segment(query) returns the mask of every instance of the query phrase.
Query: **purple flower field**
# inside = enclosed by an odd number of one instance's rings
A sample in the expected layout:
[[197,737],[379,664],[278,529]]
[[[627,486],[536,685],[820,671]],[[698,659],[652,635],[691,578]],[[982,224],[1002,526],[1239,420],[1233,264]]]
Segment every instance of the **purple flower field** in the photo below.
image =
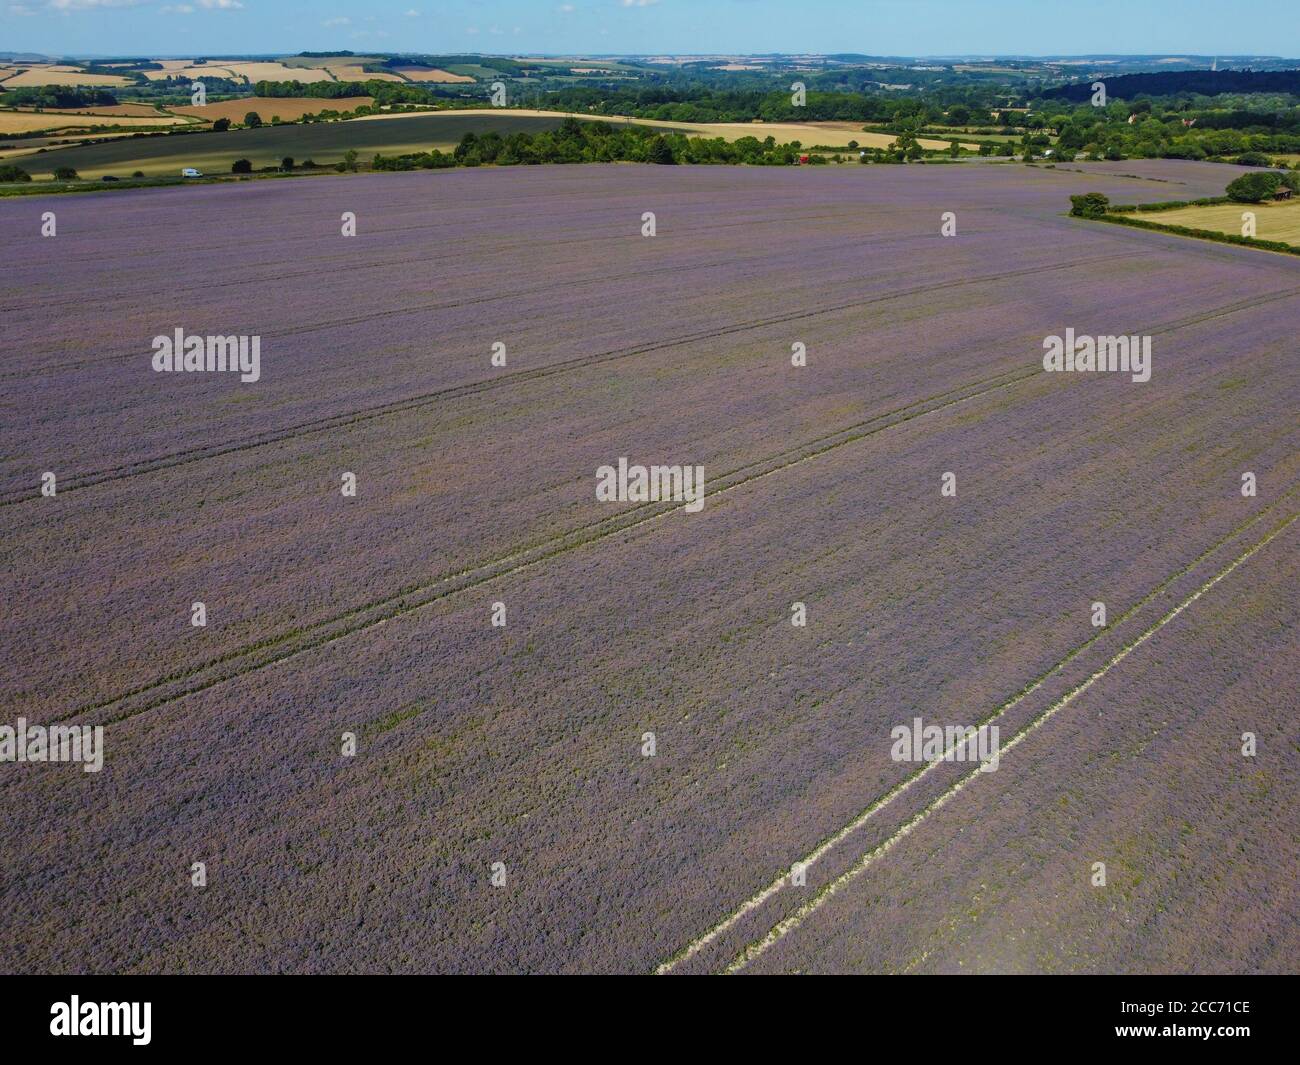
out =
[[[1291,831],[1300,791],[1293,746],[1300,465],[1300,263],[1289,257],[1066,218],[1071,193],[1099,191],[1122,203],[1217,195],[1240,168],[1163,160],[1037,168],[994,164],[787,169],[595,166],[460,170],[1,200],[4,408],[0,423],[1,723],[103,725],[104,769],[0,761],[0,907],[0,969],[13,972],[1284,971],[1300,946],[1295,908],[1262,903],[1293,893],[1300,852]],[[991,775],[892,760],[889,730],[913,719],[1001,726],[1003,765]],[[594,471],[619,460],[703,465],[708,496],[697,514],[670,502],[598,502]],[[1152,337],[1152,377],[1043,372],[1043,338],[1066,330]],[[260,336],[261,378],[151,370],[153,336],[186,333]],[[1106,861],[1119,894],[1089,895],[1092,861]],[[38,237],[41,211],[58,212],[58,238]],[[357,237],[339,235],[345,211],[357,213]],[[1245,731],[1260,737],[1251,760],[1238,752]],[[810,857],[806,885],[784,875]]]

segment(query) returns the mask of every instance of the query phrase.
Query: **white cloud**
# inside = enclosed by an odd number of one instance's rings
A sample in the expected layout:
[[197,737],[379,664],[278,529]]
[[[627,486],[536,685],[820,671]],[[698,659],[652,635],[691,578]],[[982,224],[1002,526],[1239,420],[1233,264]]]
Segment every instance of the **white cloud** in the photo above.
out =
[[626,8],[635,7],[647,7],[657,3],[659,0],[621,0],[622,6]]
[[216,9],[225,10],[242,9],[244,6],[241,0],[198,0],[199,5],[207,9]]
[[47,6],[52,9],[63,12],[133,6],[141,2],[141,0],[47,0]]
[[351,20],[347,17],[333,17],[322,22],[322,26],[329,28],[338,26],[351,25]]

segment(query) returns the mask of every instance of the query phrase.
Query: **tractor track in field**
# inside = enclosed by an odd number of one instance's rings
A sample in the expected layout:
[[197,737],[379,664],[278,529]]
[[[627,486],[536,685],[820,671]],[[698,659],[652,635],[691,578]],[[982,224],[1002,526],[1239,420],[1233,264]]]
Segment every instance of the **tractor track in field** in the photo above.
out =
[[[770,882],[653,969],[656,975],[667,975],[719,941],[745,918],[755,914],[790,885],[790,868],[800,865],[806,874],[890,805],[949,762],[928,762],[869,803],[859,814],[778,873]],[[1068,668],[1072,662],[1114,633],[1169,589],[1294,496],[1300,485],[1292,485],[1280,497],[1222,536],[1190,561],[1156,584],[1105,627],[1088,638],[972,724],[977,729],[994,723]],[[981,770],[977,769],[927,805],[850,869],[850,873],[837,876],[815,892],[813,898],[776,923],[764,938],[748,941],[724,971],[737,971],[793,928],[877,857],[888,851],[916,825],[964,787]],[[1104,670],[1079,684],[1033,719],[1000,748],[1005,753],[1103,675],[1205,592],[1262,547],[1294,524],[1300,512],[1292,512],[1267,534],[1175,608],[1109,658]]]
[[[682,503],[641,503],[605,518],[523,545],[471,567],[415,584],[322,620],[236,648],[207,661],[164,676],[117,695],[86,704],[50,718],[53,723],[110,710],[99,723],[115,723],[261,669],[431,605],[447,597],[527,569],[556,556],[658,520],[682,508]],[[1045,374],[1041,366],[999,373],[873,416],[735,468],[713,478],[705,499],[725,493],[852,443],[1005,388],[1016,386]],[[1150,335],[1158,335],[1299,293],[1299,289],[1244,300],[1143,331]]]
[[[672,346],[676,343],[709,338],[749,328],[801,319],[898,298],[927,294],[936,291],[1061,270],[1124,258],[1138,257],[1135,250],[1131,255],[1108,254],[973,277],[928,284],[781,315],[732,324],[717,332],[707,331],[687,335],[680,341],[666,341],[657,346]],[[494,293],[446,302],[440,302],[393,308],[260,333],[260,337],[274,339],[303,335],[392,318],[448,310],[515,298],[522,294],[540,294],[560,286],[543,286],[530,292]],[[128,361],[147,353],[137,351],[113,354],[73,361],[58,361],[0,373],[0,380],[36,376],[54,370],[71,370]],[[636,345],[630,349],[615,349],[611,352],[599,353],[600,357],[638,353]],[[652,271],[633,271],[628,277],[644,276]],[[675,266],[660,269],[681,272],[683,267]],[[760,256],[748,261],[757,261],[770,256]],[[565,366],[580,361],[566,360]],[[589,360],[598,356],[580,357]]]
[[[826,902],[909,835],[913,830],[966,788],[983,770],[976,768],[948,787],[842,873],[820,887],[811,898],[773,926],[764,936],[748,942],[725,967],[724,974],[735,974],[801,925]],[[1254,543],[1107,659],[1104,664],[1034,716],[1000,747],[1000,757],[1004,757],[1062,709],[1067,706],[1210,590],[1300,520],[1300,512],[1293,512],[1278,523],[1261,539]],[[703,946],[705,937],[701,937],[655,970],[664,974],[691,956],[696,942]],[[857,825],[886,805],[901,790],[901,786],[881,798],[850,826]],[[843,836],[838,833],[812,853],[821,856]],[[722,923],[729,927],[744,914],[738,909]],[[744,905],[754,909],[760,904],[751,900]],[[1190,566],[1165,582],[1162,587],[1186,571]],[[771,887],[763,900],[775,893]],[[939,763],[928,763],[922,772]],[[1294,485],[1285,495],[1290,496],[1295,490]],[[1265,512],[1261,511],[1254,519],[1262,518]],[[841,833],[848,835],[849,825]]]
[[[104,718],[100,723],[116,722],[274,664],[428,606],[447,597],[537,565],[553,557],[654,522],[684,507],[680,502],[638,503],[603,519],[524,545],[471,567],[416,584],[322,620],[233,650],[210,660],[167,675],[123,693],[82,706],[49,719],[60,722],[116,707],[120,710]],[[704,495],[710,499],[862,439],[1038,376],[1042,369],[1001,373],[872,417],[735,468],[710,479],[712,485]],[[140,706],[126,708],[122,705],[151,694],[156,697]],[[203,676],[224,666],[237,666],[214,677]]]
[[[307,421],[258,434],[234,444],[205,445],[82,474],[67,474],[60,478],[59,491],[65,493],[103,483],[116,481],[215,457],[244,451],[422,408],[426,406],[653,352],[884,302],[952,288],[1114,260],[1114,255],[932,284],[812,309],[793,311],[640,345],[580,356],[539,367],[452,386],[400,400]],[[1300,287],[1236,302],[1194,318],[1198,321],[1300,293]],[[39,488],[10,488],[0,492],[0,508],[42,498]],[[1166,328],[1175,328],[1195,322],[1187,318]],[[330,325],[347,324],[368,320],[365,315],[354,320]]]

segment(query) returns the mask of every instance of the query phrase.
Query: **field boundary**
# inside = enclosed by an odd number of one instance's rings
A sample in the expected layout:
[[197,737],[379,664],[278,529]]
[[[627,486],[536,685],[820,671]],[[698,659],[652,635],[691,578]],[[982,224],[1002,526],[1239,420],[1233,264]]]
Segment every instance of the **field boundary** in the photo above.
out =
[[1300,256],[1300,247],[1285,242],[1265,240],[1216,231],[1178,225],[1163,224],[1122,214],[1107,214],[1094,216],[1091,220],[1146,230],[1161,232],[1213,242],[1296,256]]

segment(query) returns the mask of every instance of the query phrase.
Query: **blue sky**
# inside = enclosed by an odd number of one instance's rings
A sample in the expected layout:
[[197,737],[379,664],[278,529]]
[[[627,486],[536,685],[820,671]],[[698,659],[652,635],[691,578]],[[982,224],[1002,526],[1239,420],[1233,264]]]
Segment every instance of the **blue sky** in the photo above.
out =
[[1256,0],[1244,18],[1240,8],[1197,0],[678,0],[365,0],[0,0],[0,50],[131,55],[295,52],[318,50],[520,53],[662,53],[854,52],[897,55],[1159,53],[1300,55],[1300,21],[1295,0]]

